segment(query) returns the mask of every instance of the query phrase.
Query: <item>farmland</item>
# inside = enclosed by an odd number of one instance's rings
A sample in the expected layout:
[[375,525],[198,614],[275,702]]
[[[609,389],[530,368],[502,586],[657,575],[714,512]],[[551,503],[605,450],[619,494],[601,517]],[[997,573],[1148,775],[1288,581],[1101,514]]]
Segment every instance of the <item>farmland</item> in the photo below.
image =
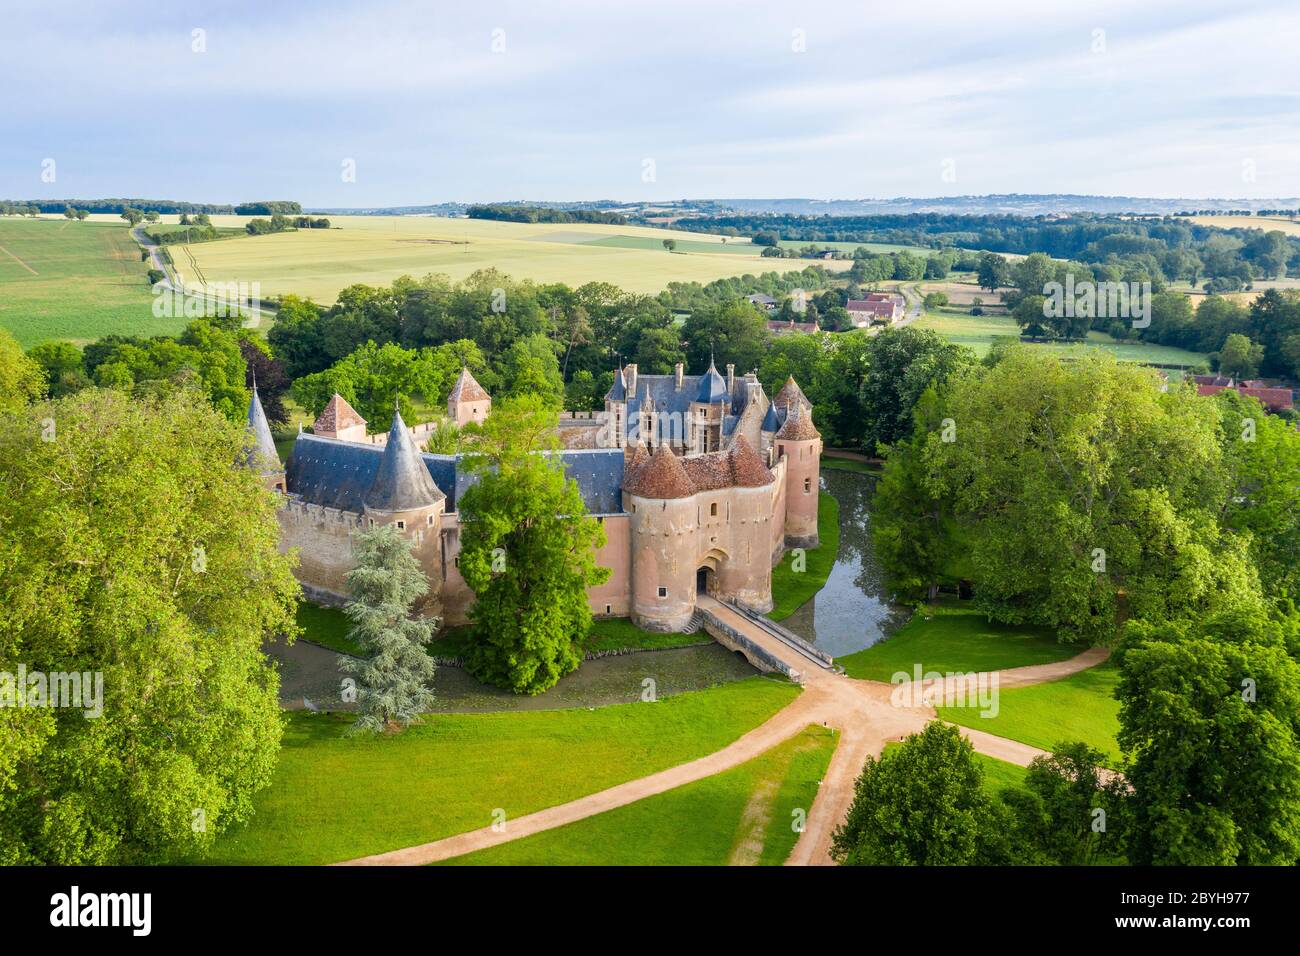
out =
[[[351,284],[387,285],[400,276],[442,273],[459,280],[478,270],[494,268],[515,278],[578,285],[595,281],[607,281],[632,292],[655,293],[674,281],[709,281],[727,276],[800,269],[810,263],[800,260],[762,260],[748,241],[646,227],[585,224],[536,224],[415,216],[330,217],[334,229],[301,231],[196,244],[187,248],[206,282],[259,282],[264,297],[294,292],[323,303],[332,302],[340,290]],[[245,221],[242,217],[213,216],[214,226],[230,226]],[[197,281],[193,268],[180,267],[187,285]],[[678,248],[671,253],[663,248],[663,239],[675,239]],[[847,268],[848,262],[819,262],[829,269]],[[174,253],[178,264],[186,257]]]
[[55,337],[83,342],[113,333],[147,335],[176,332],[183,328],[184,319],[154,318],[146,274],[147,268],[125,222],[78,222],[59,219],[26,220],[1,217],[0,222],[0,326],[10,330],[25,348]]

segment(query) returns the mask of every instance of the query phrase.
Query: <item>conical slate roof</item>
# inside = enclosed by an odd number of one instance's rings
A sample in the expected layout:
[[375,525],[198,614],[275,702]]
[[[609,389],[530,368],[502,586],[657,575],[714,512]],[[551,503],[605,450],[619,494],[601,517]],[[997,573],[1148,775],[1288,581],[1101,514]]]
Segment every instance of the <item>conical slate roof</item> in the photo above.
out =
[[449,402],[490,400],[490,396],[473,377],[467,367],[462,367],[462,370],[449,395]]
[[761,432],[774,433],[778,431],[781,424],[776,411],[777,406],[774,400],[769,405],[761,426]]
[[694,490],[682,463],[666,444],[661,444],[647,462],[638,468],[624,480],[623,489],[631,494],[644,498],[663,499],[674,499],[692,496]]
[[330,400],[313,425],[313,431],[319,434],[324,432],[337,431],[359,424],[364,426],[366,422],[340,394],[334,393]]
[[724,402],[729,398],[725,379],[718,372],[712,360],[708,370],[703,377],[702,375],[696,398],[697,403],[713,404]]
[[621,402],[626,401],[627,395],[626,379],[621,368],[616,371],[613,384],[605,397],[606,401]]
[[775,478],[743,435],[737,435],[728,454],[728,458],[733,484],[742,487],[758,487],[771,483]]
[[394,417],[385,448],[373,481],[363,497],[363,503],[367,508],[378,511],[395,512],[424,508],[446,497],[434,482],[398,410]]
[[255,468],[264,475],[282,471],[283,467],[279,459],[270,428],[262,406],[256,386],[254,385],[247,418],[247,429],[251,437],[251,447],[244,461],[247,467]]
[[791,374],[773,399],[774,404],[783,407],[798,403],[811,410],[811,404]]
[[795,441],[816,439],[820,437],[813,424],[809,412],[797,402],[789,406],[785,422],[774,437],[780,440]]

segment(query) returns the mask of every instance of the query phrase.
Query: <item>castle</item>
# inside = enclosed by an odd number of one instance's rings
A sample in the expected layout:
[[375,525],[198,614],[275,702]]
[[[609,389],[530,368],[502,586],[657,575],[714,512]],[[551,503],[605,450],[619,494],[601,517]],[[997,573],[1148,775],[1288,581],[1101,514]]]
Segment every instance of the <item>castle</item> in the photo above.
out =
[[[595,560],[612,571],[609,580],[587,592],[595,616],[628,616],[644,630],[679,631],[691,622],[700,592],[767,612],[772,607],[771,572],[787,548],[816,546],[821,439],[812,422],[812,407],[792,377],[770,401],[752,372],[739,378],[728,365],[725,379],[712,364],[704,375],[686,376],[680,363],[672,375],[639,375],[634,364],[618,369],[603,412],[586,419],[564,416],[558,424],[563,449],[557,451],[567,476],[577,482],[589,512],[603,524],[607,540]],[[282,499],[279,515],[282,550],[298,549],[297,575],[307,599],[329,605],[346,601],[345,575],[353,566],[351,537],[358,529],[391,523],[409,539],[431,585],[426,610],[439,612],[448,624],[464,623],[474,596],[459,573],[460,525],[455,503],[475,479],[460,466],[460,456],[421,453],[414,433],[396,412],[387,436],[367,436],[367,424],[341,395],[334,395],[309,432],[298,434],[287,468],[280,461],[255,387],[248,414],[251,448],[247,462]],[[491,411],[491,396],[463,369],[448,398],[448,417],[459,424],[483,420]]]

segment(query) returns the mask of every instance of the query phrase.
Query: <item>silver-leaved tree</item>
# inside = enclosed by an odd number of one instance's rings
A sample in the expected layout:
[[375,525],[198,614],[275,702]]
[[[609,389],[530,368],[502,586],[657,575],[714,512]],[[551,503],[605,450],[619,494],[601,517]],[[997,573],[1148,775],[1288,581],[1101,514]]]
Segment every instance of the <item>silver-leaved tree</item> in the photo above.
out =
[[391,524],[357,533],[354,544],[357,565],[346,577],[352,600],[345,610],[352,623],[350,636],[362,646],[367,659],[344,658],[340,669],[357,677],[357,701],[360,713],[350,732],[392,732],[409,725],[433,705],[434,696],[429,686],[435,672],[435,663],[425,649],[439,621],[430,617],[412,617],[413,605],[428,592],[428,582],[407,542]]

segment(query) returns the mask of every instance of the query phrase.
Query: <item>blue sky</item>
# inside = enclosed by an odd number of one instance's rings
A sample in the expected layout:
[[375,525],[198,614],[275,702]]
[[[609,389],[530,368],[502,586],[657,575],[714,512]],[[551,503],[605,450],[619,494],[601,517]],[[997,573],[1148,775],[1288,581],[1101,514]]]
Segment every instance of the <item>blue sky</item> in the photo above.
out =
[[[28,3],[0,0],[5,55],[0,60],[0,198],[133,196],[218,201],[290,197],[312,206],[364,206],[503,199],[930,196],[998,192],[1067,192],[1166,197],[1300,196],[1300,8],[1293,2],[1032,2],[806,3],[715,0],[496,2],[412,2]],[[55,182],[41,181],[45,159],[54,159]],[[355,160],[355,183],[343,180],[343,161]]]

